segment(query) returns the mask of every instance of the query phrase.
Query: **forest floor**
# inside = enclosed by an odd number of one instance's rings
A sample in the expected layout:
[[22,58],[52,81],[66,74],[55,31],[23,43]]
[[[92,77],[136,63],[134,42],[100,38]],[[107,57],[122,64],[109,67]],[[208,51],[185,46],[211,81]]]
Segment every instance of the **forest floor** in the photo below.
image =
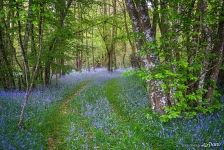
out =
[[59,149],[63,150],[70,149],[115,149],[119,150],[126,149],[163,149],[167,150],[180,149],[202,149],[198,146],[209,146],[209,143],[217,143],[222,146],[213,147],[213,149],[222,149],[224,142],[224,110],[205,115],[200,114],[196,117],[191,119],[179,119],[173,120],[167,123],[162,123],[157,116],[151,111],[147,97],[147,92],[142,81],[133,76],[122,76],[123,69],[110,73],[103,69],[99,69],[95,71],[78,73],[74,72],[62,78],[58,81],[54,81],[50,87],[38,87],[33,91],[28,105],[26,109],[24,129],[17,129],[17,125],[20,107],[25,92],[17,91],[7,91],[9,92],[0,91],[0,148],[5,150],[12,149]]

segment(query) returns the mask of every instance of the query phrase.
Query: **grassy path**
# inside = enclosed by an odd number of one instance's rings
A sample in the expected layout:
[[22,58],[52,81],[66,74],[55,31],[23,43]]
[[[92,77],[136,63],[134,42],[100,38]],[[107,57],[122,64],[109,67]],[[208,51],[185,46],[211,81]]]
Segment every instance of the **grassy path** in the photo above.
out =
[[[113,79],[104,80],[96,84],[91,83],[88,81],[83,81],[77,86],[66,96],[60,101],[51,107],[50,111],[44,113],[46,114],[41,131],[45,139],[46,149],[70,150],[77,149],[105,149],[124,150],[128,149],[159,150],[169,150],[176,149],[176,141],[183,135],[180,134],[171,138],[169,136],[173,131],[166,133],[164,126],[161,123],[150,111],[148,105],[141,106],[140,103],[143,99],[143,95],[139,94],[137,100],[129,95],[136,96],[142,87],[134,84],[134,82],[128,85],[128,80],[118,77]],[[130,104],[134,102],[137,107],[132,108]],[[152,118],[147,120],[146,112]]]
[[[211,141],[223,142],[223,113],[224,111],[206,116],[200,116],[194,119],[181,119],[164,124],[159,119],[157,115],[153,114],[149,107],[146,91],[143,82],[133,77],[121,77],[120,74],[101,74],[97,73],[86,76],[82,74],[78,75],[83,77],[72,76],[62,83],[68,85],[60,89],[47,89],[46,94],[38,93],[38,100],[33,94],[33,102],[43,101],[40,106],[35,103],[26,108],[29,115],[26,120],[26,128],[23,130],[17,130],[15,121],[17,121],[15,112],[19,109],[14,101],[0,101],[0,123],[3,127],[0,126],[0,149],[28,149],[71,150],[79,150],[85,149],[92,150],[99,149],[105,150],[109,149],[116,150],[124,150],[128,149],[133,150],[162,150],[185,149],[181,145],[192,144],[199,144]],[[52,103],[44,103],[48,100],[48,96],[52,99]]]
[[44,136],[47,141],[46,145],[47,149],[63,149],[66,143],[65,142],[65,137],[67,136],[68,132],[68,127],[70,114],[72,113],[70,107],[70,103],[83,91],[90,81],[82,81],[82,82],[78,84],[75,88],[60,101],[52,106],[49,110],[49,111],[46,115],[42,126],[40,126],[40,130],[44,135]]
[[[60,101],[51,107],[48,112],[46,112],[45,120],[40,130],[43,134],[45,138],[46,148],[51,150],[54,149],[62,150],[73,149],[143,149],[150,149],[150,147],[154,147],[153,145],[149,146],[149,139],[144,130],[144,126],[132,117],[127,111],[124,107],[125,96],[122,90],[122,83],[120,83],[118,78],[114,78],[102,82],[101,85],[91,86],[87,90],[85,87],[92,84],[87,81],[83,81],[77,86],[66,96]],[[87,105],[92,105],[94,111],[91,112],[93,116],[86,116],[85,114]],[[103,103],[101,107],[98,103],[99,97],[104,97],[101,103]],[[106,127],[98,127],[106,123]],[[104,115],[101,111],[100,113],[101,109],[105,111]],[[108,132],[104,131],[107,127]],[[108,104],[104,103],[108,100]],[[107,117],[103,116],[107,113]],[[111,109],[110,113],[108,109]],[[109,121],[107,120],[109,117]]]
[[[133,149],[133,147],[137,148],[138,149],[149,149],[153,148],[154,149],[158,149],[158,145],[162,142],[163,142],[162,139],[161,139],[156,136],[155,135],[152,139],[150,136],[147,132],[145,132],[147,128],[149,129],[150,127],[143,124],[136,119],[133,115],[129,114],[127,109],[125,109],[125,104],[124,100],[128,98],[124,95],[122,95],[124,91],[122,91],[122,86],[119,80],[118,79],[114,79],[109,81],[105,84],[105,94],[113,108],[116,118],[119,122],[119,126],[123,128],[119,131],[124,133],[124,137],[122,137],[127,139],[126,143],[127,145],[123,148],[126,149]],[[127,131],[128,131],[132,132],[132,136],[127,135]],[[148,144],[153,141],[152,140],[157,141],[153,144]],[[162,149],[161,146],[159,149]],[[127,142],[130,141],[132,142]]]

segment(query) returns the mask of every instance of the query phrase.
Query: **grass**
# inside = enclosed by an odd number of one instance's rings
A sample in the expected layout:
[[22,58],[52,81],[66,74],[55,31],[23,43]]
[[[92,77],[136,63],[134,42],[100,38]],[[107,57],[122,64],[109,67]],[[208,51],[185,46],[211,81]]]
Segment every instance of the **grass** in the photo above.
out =
[[66,145],[65,136],[69,134],[68,132],[68,128],[67,124],[69,123],[69,119],[71,111],[69,105],[74,98],[80,94],[80,93],[83,89],[87,85],[89,81],[84,81],[80,83],[71,91],[61,100],[49,108],[49,111],[46,112],[45,111],[43,119],[44,118],[43,122],[39,122],[38,125],[39,125],[38,128],[39,132],[41,132],[45,140],[44,139],[45,146],[48,149],[64,149],[62,148]]
[[[123,128],[125,134],[128,130],[132,130],[133,134],[131,138],[126,135],[126,140],[127,138],[125,145],[129,145],[130,146],[125,148],[132,148],[134,147],[140,149],[175,149],[175,146],[173,141],[172,140],[172,145],[169,139],[165,140],[152,133],[156,131],[158,133],[160,129],[156,130],[156,127],[152,126],[149,125],[151,124],[145,124],[137,117],[144,117],[144,119],[148,119],[146,117],[141,115],[142,114],[146,114],[146,112],[152,116],[157,117],[151,112],[149,107],[140,107],[133,112],[134,114],[133,114],[128,111],[132,108],[129,109],[126,103],[129,97],[125,96],[125,91],[123,90],[122,92],[122,85],[125,89],[125,84],[123,85],[121,80],[115,79],[114,80],[110,80],[106,85],[106,94],[116,113],[117,118],[119,118],[119,124],[120,128]],[[164,144],[166,144],[166,147],[164,147]],[[128,144],[128,141],[132,141],[130,142]],[[150,131],[151,132],[146,132],[146,131]],[[142,89],[143,91],[143,87],[141,87]]]
[[[82,149],[115,149],[122,150],[128,149],[132,150],[137,149],[169,150],[178,149],[198,149],[194,144],[201,144],[210,142],[217,143],[224,143],[224,110],[208,115],[199,115],[192,119],[177,119],[167,123],[163,123],[159,120],[158,116],[153,113],[150,108],[146,90],[142,82],[134,77],[122,77],[118,75],[104,77],[100,75],[88,79],[84,79],[74,86],[65,89],[62,98],[38,109],[32,105],[27,108],[27,112],[33,115],[28,115],[25,123],[26,128],[20,131],[16,127],[17,115],[16,113],[19,109],[19,105],[12,101],[0,100],[0,112],[3,119],[0,123],[2,124],[0,135],[0,149],[61,149],[65,150]],[[220,147],[212,147],[215,148],[220,149]]]

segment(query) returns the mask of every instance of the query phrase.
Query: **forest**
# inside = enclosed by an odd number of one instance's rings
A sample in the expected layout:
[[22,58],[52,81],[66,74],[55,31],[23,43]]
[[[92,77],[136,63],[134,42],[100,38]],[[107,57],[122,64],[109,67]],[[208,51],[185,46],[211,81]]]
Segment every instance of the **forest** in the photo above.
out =
[[54,149],[58,150],[91,149],[114,149],[121,150],[125,149],[142,150],[207,149],[224,149],[224,0],[0,0],[0,149],[7,150],[33,150]]

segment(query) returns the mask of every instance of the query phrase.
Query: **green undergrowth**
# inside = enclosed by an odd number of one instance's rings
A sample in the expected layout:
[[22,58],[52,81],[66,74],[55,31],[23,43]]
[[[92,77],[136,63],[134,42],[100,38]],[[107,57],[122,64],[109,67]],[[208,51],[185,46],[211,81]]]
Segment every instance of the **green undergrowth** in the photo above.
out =
[[[85,81],[81,82],[72,89],[67,92],[62,99],[51,104],[45,109],[39,113],[36,117],[26,120],[24,129],[18,131],[17,128],[12,125],[10,131],[11,137],[15,133],[21,134],[26,130],[32,133],[32,137],[36,143],[36,147],[29,147],[32,149],[55,149],[62,150],[85,149],[107,149],[124,150],[128,149],[132,150],[139,149],[160,150],[187,149],[187,147],[183,147],[179,144],[201,144],[211,142],[221,142],[223,139],[222,133],[224,133],[222,126],[223,125],[222,112],[216,116],[203,116],[192,119],[178,119],[163,123],[158,116],[152,112],[148,99],[147,92],[145,87],[141,80],[132,76],[127,77],[119,77],[112,79],[96,81]],[[33,108],[29,108],[27,111],[31,112]],[[36,139],[34,135],[39,135]]]

